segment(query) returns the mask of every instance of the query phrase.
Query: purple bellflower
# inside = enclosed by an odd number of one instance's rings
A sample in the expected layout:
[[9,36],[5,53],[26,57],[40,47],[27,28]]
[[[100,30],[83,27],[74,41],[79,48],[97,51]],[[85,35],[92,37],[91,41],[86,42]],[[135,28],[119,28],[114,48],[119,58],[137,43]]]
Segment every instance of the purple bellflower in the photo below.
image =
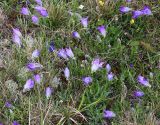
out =
[[37,16],[33,15],[32,17],[32,21],[34,24],[38,24],[39,22],[39,18]]
[[36,3],[40,6],[42,6],[42,1],[40,0],[35,0]]
[[32,79],[28,79],[25,84],[24,87],[23,92],[24,92],[28,91],[34,87],[34,81]]
[[109,119],[115,117],[117,115],[112,111],[108,110],[104,110],[103,117]]
[[126,0],[126,2],[131,2],[133,0]]
[[29,8],[23,7],[22,6],[21,13],[21,14],[25,15],[29,15],[30,13],[28,9]]
[[140,11],[144,14],[142,15],[153,15],[152,12],[148,6],[144,6],[144,8]]
[[18,28],[13,28],[13,33],[12,38],[13,42],[19,46],[21,46],[22,42],[21,44],[21,37],[22,35]]
[[144,78],[143,76],[139,75],[137,79],[140,84],[147,87],[151,87],[151,85],[149,83],[148,79]]
[[43,66],[41,64],[37,63],[29,63],[27,66],[28,69],[32,71],[39,69],[41,69]]
[[41,52],[37,49],[33,51],[32,54],[32,58],[36,58],[39,57],[40,53]]
[[111,71],[111,73],[107,74],[107,79],[110,81],[112,81],[114,77],[114,75]]
[[136,10],[132,12],[132,18],[135,19],[143,15],[143,12],[139,10]]
[[45,8],[41,6],[36,6],[35,9],[40,15],[44,17],[48,17],[48,13],[46,9],[47,8]]
[[13,121],[12,125],[20,125],[17,121]]
[[126,13],[132,10],[131,8],[123,6],[121,6],[119,10],[120,10],[121,13]]
[[66,50],[62,48],[62,50],[61,48],[58,52],[58,56],[64,58],[65,59],[69,59],[67,57]]
[[49,48],[49,52],[53,52],[55,49],[54,42],[51,42]]
[[76,31],[72,32],[73,39],[74,38],[80,39],[81,38],[78,32]]
[[40,84],[41,80],[41,76],[39,74],[35,74],[37,75],[34,75],[34,79],[36,83]]
[[5,107],[10,108],[12,107],[12,104],[11,103],[7,101],[6,103],[5,101]]
[[106,64],[106,68],[107,72],[110,72],[111,71],[111,67],[110,64]]
[[75,58],[71,48],[70,47],[65,49],[66,51],[66,55],[70,58],[74,59]]
[[89,76],[87,77],[83,77],[82,80],[85,86],[87,86],[92,82],[92,78]]
[[140,91],[134,91],[134,96],[136,97],[140,97],[144,96],[144,92]]
[[13,35],[17,35],[17,36],[21,37],[22,35],[19,29],[17,28],[13,28]]
[[80,18],[82,19],[80,20],[82,25],[83,25],[84,28],[87,28],[88,24],[88,17],[84,18]]
[[53,91],[52,88],[48,87],[47,86],[45,93],[47,99],[49,99]]
[[64,70],[64,75],[67,81],[68,79],[69,81],[70,74],[70,72],[67,66]]
[[19,46],[21,46],[22,42],[21,43],[21,39],[18,35],[14,34],[13,34],[12,38],[13,42]]
[[92,61],[91,72],[95,72],[96,71],[100,68],[102,68],[102,67],[104,63],[105,62],[101,62],[100,59],[95,59]]
[[100,33],[101,33],[103,37],[106,37],[106,30],[105,26],[101,25],[103,26],[100,26],[97,28]]

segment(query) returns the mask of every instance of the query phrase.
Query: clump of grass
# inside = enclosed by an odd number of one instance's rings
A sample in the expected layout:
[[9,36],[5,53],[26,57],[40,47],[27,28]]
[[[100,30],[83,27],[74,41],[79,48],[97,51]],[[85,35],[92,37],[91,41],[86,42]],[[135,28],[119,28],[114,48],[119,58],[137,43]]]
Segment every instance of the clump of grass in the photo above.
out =
[[46,24],[49,28],[53,28],[54,29],[60,27],[65,27],[66,23],[68,19],[68,13],[66,9],[67,4],[62,1],[61,1],[57,3],[49,1],[47,4],[48,5],[47,9],[48,8],[49,17],[47,21],[47,24]]

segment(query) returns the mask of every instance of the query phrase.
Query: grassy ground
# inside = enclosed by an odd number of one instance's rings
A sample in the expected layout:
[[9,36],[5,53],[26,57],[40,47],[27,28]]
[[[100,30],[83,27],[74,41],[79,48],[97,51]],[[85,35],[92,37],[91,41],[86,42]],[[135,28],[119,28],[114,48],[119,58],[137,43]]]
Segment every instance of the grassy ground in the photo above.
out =
[[[160,44],[160,10],[158,6],[160,2],[159,0],[144,0],[138,1],[134,0],[130,4],[122,0],[118,1],[106,0],[105,5],[101,6],[98,1],[90,0],[85,0],[77,2],[76,0],[44,0],[43,4],[47,9],[49,16],[48,18],[41,18],[39,25],[33,24],[29,16],[24,16],[19,13],[22,6],[26,5],[25,0],[18,2],[18,0],[5,0],[0,3],[0,80],[0,121],[6,125],[10,125],[13,121],[17,121],[22,125],[50,125],[54,124],[61,125],[75,125],[73,124],[83,125],[160,125],[160,119]],[[121,14],[118,9],[122,4],[134,8],[141,8],[145,5],[150,5],[153,15],[151,16],[144,16],[136,19],[134,24],[130,24],[131,14]],[[91,74],[91,63],[94,58],[99,58],[106,63],[110,64],[115,75],[114,80],[110,81],[107,80],[105,67]],[[33,61],[43,64],[43,69],[34,72],[30,72],[25,69],[28,62],[31,62],[31,54],[34,49],[41,49],[40,57]],[[27,79],[32,78],[34,73],[40,73],[43,77],[41,85],[36,84],[30,92],[22,93],[23,87]],[[71,47],[75,56],[75,60],[71,59],[67,61],[56,56],[56,51],[63,47]],[[12,28],[18,27],[22,33],[23,37],[23,47],[19,49],[12,41]],[[149,79],[152,88],[142,86],[138,83],[137,78],[140,74]],[[116,118],[108,119],[103,118],[103,111],[106,109],[111,110],[116,114]],[[97,30],[98,25],[103,25],[107,26],[107,34],[104,39]],[[84,17],[88,16],[89,20],[88,29],[83,28],[79,20],[80,16]],[[88,87],[84,86],[82,79],[83,76],[91,76],[94,80]],[[52,87],[54,91],[50,99],[45,98],[45,88],[48,86]],[[134,90],[140,90],[146,94],[140,99],[133,97]],[[63,73],[63,69],[67,66],[71,72],[69,80],[66,80]],[[51,41],[54,41],[56,50],[50,54],[48,48]],[[73,39],[72,34],[73,31],[78,31],[81,37],[80,40]],[[29,6],[31,12],[35,14],[33,7],[35,4],[32,0]],[[7,100],[14,106],[11,109],[4,106]],[[77,8],[81,5],[85,5],[83,9]],[[70,10],[73,14],[72,17],[69,13]]]

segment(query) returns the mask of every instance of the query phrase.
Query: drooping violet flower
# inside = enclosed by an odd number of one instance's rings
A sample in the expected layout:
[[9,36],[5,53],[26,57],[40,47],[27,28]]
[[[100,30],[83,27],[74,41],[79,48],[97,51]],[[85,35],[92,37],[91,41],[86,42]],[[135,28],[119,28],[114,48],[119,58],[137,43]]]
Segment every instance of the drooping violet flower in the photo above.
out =
[[152,15],[152,11],[151,10],[148,6],[144,6],[144,8],[140,11],[144,14],[142,15]]
[[71,48],[70,47],[65,49],[66,51],[66,55],[70,58],[74,59],[75,58]]
[[29,15],[30,13],[28,9],[29,8],[23,7],[22,6],[21,13],[21,14],[25,15]]
[[34,81],[32,79],[28,79],[25,84],[23,89],[23,93],[24,92],[28,91],[34,87]]
[[40,84],[41,80],[41,75],[37,74],[35,76],[34,74],[34,79],[36,83]]
[[112,111],[108,110],[104,110],[103,117],[109,119],[115,117],[117,115]]
[[42,6],[42,1],[40,0],[35,0],[36,3],[40,6]]
[[7,101],[6,103],[5,101],[5,107],[10,108],[12,107],[12,104],[11,103]]
[[87,77],[83,77],[82,80],[85,86],[87,86],[92,82],[92,78],[89,76]]
[[13,121],[12,125],[20,125],[17,121]]
[[62,50],[61,48],[58,52],[58,56],[64,58],[65,59],[69,59],[67,57],[66,50],[62,48]]
[[126,0],[126,2],[131,2],[133,0]]
[[103,37],[106,37],[106,30],[105,26],[101,25],[103,26],[100,26],[97,28],[100,33],[101,33]]
[[151,85],[149,83],[148,79],[144,78],[143,76],[139,75],[137,79],[140,84],[147,87],[151,87]]
[[29,63],[27,66],[28,69],[32,71],[34,70],[41,69],[43,66],[41,64],[37,63]]
[[45,93],[47,99],[49,99],[53,91],[52,88],[48,87],[47,86]]
[[67,81],[68,79],[69,81],[70,74],[70,72],[67,66],[64,70],[64,75]]
[[136,10],[132,12],[132,18],[135,19],[143,15],[143,12],[139,10]]
[[51,42],[49,48],[49,52],[53,52],[55,49],[54,42]]
[[36,58],[39,57],[40,53],[41,52],[37,49],[33,51],[32,54],[32,58]]
[[144,92],[140,91],[134,91],[134,96],[136,97],[140,97],[144,96]]
[[19,29],[17,28],[13,28],[13,35],[17,35],[17,36],[21,37],[22,35]]
[[105,62],[101,62],[100,59],[95,59],[93,60],[91,66],[92,64],[91,68],[91,72],[95,72],[96,71],[100,68],[102,68],[102,67],[104,63]]
[[121,6],[119,10],[121,13],[126,13],[132,10],[131,8],[123,6]]
[[83,25],[84,28],[87,28],[88,24],[88,17],[84,18],[80,18],[82,19],[80,20],[82,25]]
[[3,123],[0,123],[0,125],[3,125]]
[[76,31],[72,32],[73,39],[74,38],[80,39],[81,38],[78,32]]
[[37,16],[33,15],[32,17],[32,21],[34,24],[38,24],[39,22],[39,18]]
[[21,43],[21,39],[18,35],[14,34],[13,34],[12,38],[13,42],[19,46],[21,46],[22,42]]
[[133,69],[134,65],[132,63],[129,65],[131,69],[132,67]]
[[114,77],[114,75],[111,71],[111,73],[107,74],[107,79],[110,81],[112,81]]
[[48,17],[48,13],[46,9],[47,8],[45,8],[41,6],[35,6],[35,10],[42,16],[44,17]]
[[111,68],[110,64],[106,64],[106,68],[107,72],[110,72]]

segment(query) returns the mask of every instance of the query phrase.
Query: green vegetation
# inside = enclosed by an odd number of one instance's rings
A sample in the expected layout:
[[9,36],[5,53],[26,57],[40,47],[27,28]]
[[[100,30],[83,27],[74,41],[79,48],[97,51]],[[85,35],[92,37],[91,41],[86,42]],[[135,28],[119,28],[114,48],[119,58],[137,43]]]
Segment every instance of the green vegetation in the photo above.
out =
[[[8,0],[0,2],[0,94],[0,121],[5,125],[9,125],[16,121],[22,125],[101,125],[160,125],[160,35],[160,15],[159,0],[133,0],[130,4],[124,0],[108,0],[99,2],[98,0],[83,0],[79,1],[73,0],[43,0],[43,6],[47,9],[48,17],[43,17],[39,15],[39,24],[34,24],[29,15],[25,16],[20,13],[22,7],[27,6],[32,14],[37,14],[34,8],[36,4],[34,0],[30,0],[29,4],[24,0],[20,2],[17,0]],[[124,14],[120,13],[119,9],[121,5],[127,6],[133,9],[141,9],[145,5],[149,5],[154,15],[145,16],[141,16],[131,22],[133,13],[129,12]],[[25,84],[28,79],[33,79],[33,74],[40,74],[42,79],[40,84],[35,83],[34,88],[24,93],[23,89]],[[75,59],[62,59],[57,56],[58,49],[71,47],[74,54]],[[12,28],[19,28],[22,34],[22,46],[20,47],[13,43],[12,36]],[[104,63],[101,69],[91,73],[91,62],[98,57]],[[43,68],[33,71],[29,71],[26,67],[29,62],[36,62],[41,64]],[[143,86],[136,80],[140,74],[149,80],[150,87]],[[104,110],[112,110],[117,116],[110,119],[104,119],[103,114]],[[106,64],[110,64],[114,78],[110,82],[107,78]],[[85,76],[91,76],[93,81],[86,87],[81,79]],[[45,90],[48,86],[54,89],[50,99],[46,99]],[[101,33],[96,28],[102,25],[106,26],[106,37],[103,37]],[[84,28],[80,21],[81,17],[88,17],[88,27]],[[144,92],[144,97],[136,98],[133,94],[136,89]],[[32,52],[36,49],[40,50],[40,55],[37,59],[32,59]],[[67,66],[70,71],[70,75],[69,80],[66,79],[63,71]],[[49,46],[53,40],[55,48],[53,52],[49,52]],[[77,31],[81,38],[73,38],[72,31]],[[12,106],[9,108],[5,106],[6,102],[10,102]],[[78,8],[82,4],[84,8]]]

